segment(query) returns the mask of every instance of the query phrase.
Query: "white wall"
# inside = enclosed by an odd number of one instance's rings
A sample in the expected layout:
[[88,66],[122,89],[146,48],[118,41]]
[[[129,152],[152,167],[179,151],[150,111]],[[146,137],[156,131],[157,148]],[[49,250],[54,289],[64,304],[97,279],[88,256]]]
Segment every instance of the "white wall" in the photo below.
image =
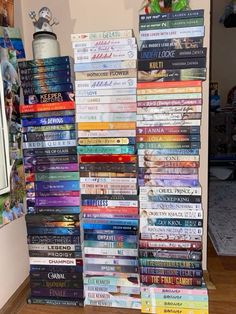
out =
[[1,252],[0,255],[0,310],[8,300],[28,276],[28,254],[26,242],[26,234],[25,221],[23,216],[0,229],[0,248]]
[[[5,226],[0,229],[0,310],[8,300],[28,276],[28,268],[29,270],[26,232],[25,222],[24,217],[22,217]],[[15,23],[16,27],[21,27],[21,5],[20,1],[15,1]]]

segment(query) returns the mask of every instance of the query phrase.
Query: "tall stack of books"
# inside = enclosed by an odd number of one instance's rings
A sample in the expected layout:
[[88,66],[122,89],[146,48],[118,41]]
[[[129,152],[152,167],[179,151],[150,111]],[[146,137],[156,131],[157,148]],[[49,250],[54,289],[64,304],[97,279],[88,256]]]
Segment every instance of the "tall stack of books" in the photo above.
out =
[[76,120],[78,124],[78,147],[81,194],[81,205],[83,240],[84,276],[85,304],[109,307],[134,308],[140,308],[140,292],[138,268],[138,204],[136,166],[136,124],[137,46],[131,30],[114,31],[78,34],[72,34],[72,44],[74,49],[75,71]]
[[142,313],[151,313],[208,313],[208,305],[207,290],[203,284],[202,261],[202,250],[203,212],[201,201],[201,187],[199,183],[199,173],[200,159],[199,155],[200,143],[200,131],[202,104],[202,82],[206,77],[206,50],[203,46],[204,30],[204,10],[194,10],[190,11],[152,15],[141,15],[139,27],[140,31],[141,48],[138,57],[138,81],[137,98],[138,102],[137,115],[137,141],[139,166],[140,208],[140,241],[139,246]]
[[27,211],[26,217],[30,263],[30,280],[31,294],[28,300],[29,303],[42,304],[67,305],[83,306],[83,271],[82,254],[80,242],[80,222],[79,217],[80,205],[75,122],[75,107],[73,93],[73,86],[74,78],[71,71],[71,57],[59,57],[26,61],[19,63],[21,81],[24,97],[24,103],[20,107],[23,130],[23,158],[25,175]]

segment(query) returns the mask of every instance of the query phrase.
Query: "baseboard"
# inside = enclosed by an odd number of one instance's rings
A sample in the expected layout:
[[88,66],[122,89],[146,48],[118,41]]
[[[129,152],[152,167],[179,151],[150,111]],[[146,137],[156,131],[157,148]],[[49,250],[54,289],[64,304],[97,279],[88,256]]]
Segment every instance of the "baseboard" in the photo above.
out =
[[216,288],[216,287],[212,281],[211,280],[210,275],[208,271],[204,271],[204,279],[208,290],[215,290]]
[[25,304],[27,295],[29,290],[29,277],[26,278],[26,279],[15,292],[12,296],[3,307],[0,311],[0,314],[10,314],[8,313],[14,314],[18,313],[19,309]]

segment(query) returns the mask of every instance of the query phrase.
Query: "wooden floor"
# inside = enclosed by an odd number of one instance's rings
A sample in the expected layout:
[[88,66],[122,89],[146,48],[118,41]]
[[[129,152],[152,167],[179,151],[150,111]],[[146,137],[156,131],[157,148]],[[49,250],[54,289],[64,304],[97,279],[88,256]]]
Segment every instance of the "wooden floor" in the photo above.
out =
[[[208,268],[210,279],[217,289],[209,290],[210,308],[209,314],[236,314],[236,257],[221,257],[217,256],[209,240],[208,257]],[[43,306],[27,305],[25,302],[26,295],[22,295],[15,306],[15,309],[6,314],[10,314],[55,314],[88,314],[99,313],[122,314],[135,314],[141,311],[120,309],[116,309],[97,307],[87,307],[83,309],[79,308],[69,308],[61,307]]]

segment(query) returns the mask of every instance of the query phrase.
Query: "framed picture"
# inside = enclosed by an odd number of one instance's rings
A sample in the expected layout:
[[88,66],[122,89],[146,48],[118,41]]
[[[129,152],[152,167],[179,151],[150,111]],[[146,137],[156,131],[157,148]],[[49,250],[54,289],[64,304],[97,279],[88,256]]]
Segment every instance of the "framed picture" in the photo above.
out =
[[0,26],[9,27],[14,27],[14,0],[0,0]]
[[10,191],[10,162],[9,145],[8,126],[5,112],[5,108],[4,93],[2,75],[0,70],[0,161],[1,159],[0,168],[0,194],[2,194],[6,193]]

